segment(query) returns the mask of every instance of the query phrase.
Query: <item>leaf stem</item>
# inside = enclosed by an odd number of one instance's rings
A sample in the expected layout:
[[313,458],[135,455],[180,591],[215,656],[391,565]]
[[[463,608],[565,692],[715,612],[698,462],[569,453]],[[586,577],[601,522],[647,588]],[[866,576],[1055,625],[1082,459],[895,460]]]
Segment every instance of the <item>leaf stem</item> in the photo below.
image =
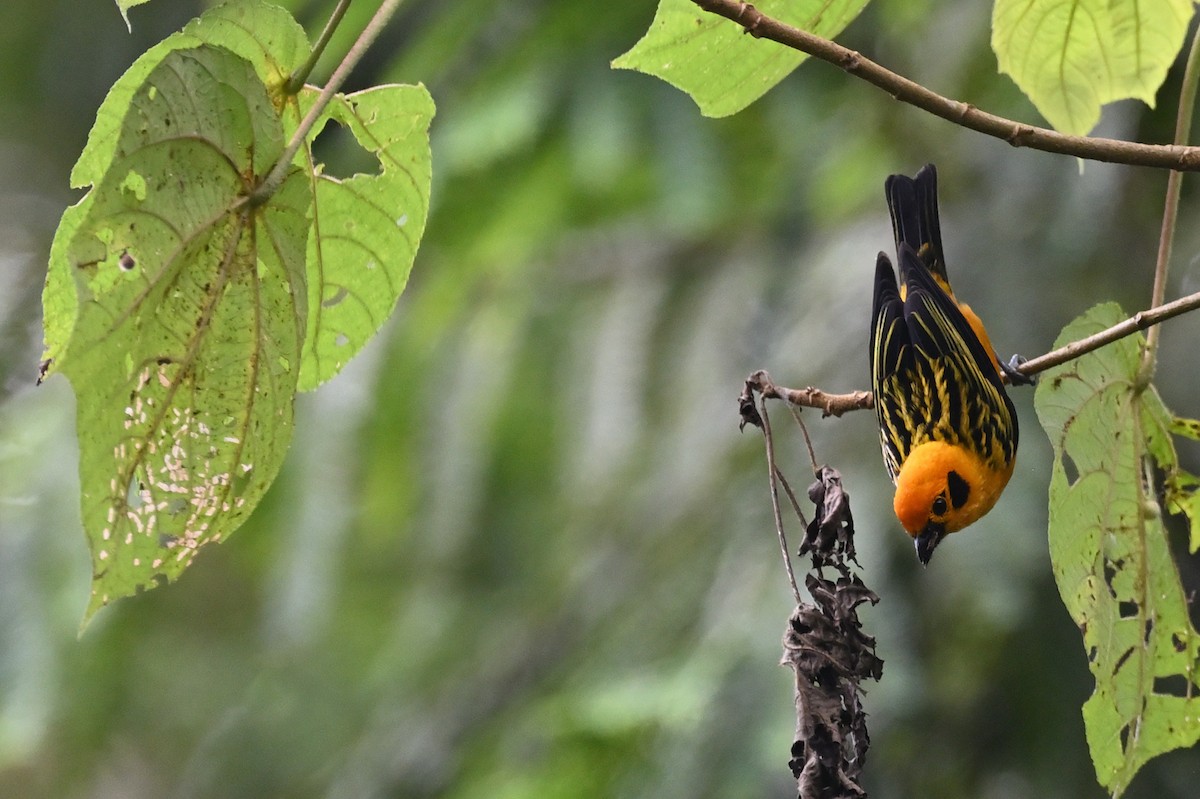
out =
[[[1151,307],[1161,306],[1165,297],[1166,282],[1176,226],[1183,174],[1173,169],[1169,174],[1152,292]],[[1194,114],[1198,83],[1200,83],[1200,28],[1196,29],[1192,39],[1181,85],[1174,138],[1174,145],[1185,146],[1190,138],[1191,121]],[[1149,386],[1157,363],[1156,356],[1160,330],[1155,326],[1148,331],[1137,378],[1136,385]]]
[[295,95],[302,89],[309,75],[322,55],[332,36],[349,7],[351,0],[339,0],[324,28],[305,62],[292,73],[284,87],[287,95]]
[[379,7],[329,79],[307,114],[301,121],[284,151],[271,170],[249,197],[250,205],[262,205],[279,189],[295,156],[329,103],[395,12],[402,0],[382,0]]
[[1029,125],[985,112],[969,104],[942,96],[911,80],[889,70],[852,50],[764,15],[753,6],[739,0],[691,0],[700,8],[739,23],[752,36],[769,39],[832,64],[886,91],[897,99],[959,125],[1003,140],[1015,147],[1024,147],[1091,160],[1185,171],[1200,171],[1200,148],[1178,144],[1158,145],[1095,137],[1065,135],[1053,130]]

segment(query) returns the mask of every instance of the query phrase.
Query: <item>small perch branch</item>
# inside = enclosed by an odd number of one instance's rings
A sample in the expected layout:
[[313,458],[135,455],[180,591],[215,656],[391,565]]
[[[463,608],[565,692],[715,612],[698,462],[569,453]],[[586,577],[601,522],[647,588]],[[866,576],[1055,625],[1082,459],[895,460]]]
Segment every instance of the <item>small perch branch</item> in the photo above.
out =
[[1200,307],[1200,291],[1157,307],[1139,312],[1133,316],[1103,331],[1071,343],[1044,355],[1026,361],[1017,368],[1024,375],[1031,376],[1071,360],[1134,333],[1151,327],[1176,316]]
[[1155,145],[1105,138],[1065,135],[1049,129],[1026,124],[985,112],[969,104],[942,96],[913,81],[887,69],[856,52],[828,40],[778,21],[761,13],[754,6],[739,0],[691,0],[700,8],[736,22],[757,38],[766,38],[827,62],[880,88],[902,101],[959,125],[1003,140],[1016,147],[1024,147],[1098,161],[1188,171],[1200,171],[1200,148],[1176,145]]
[[748,377],[740,401],[742,416],[741,428],[747,424],[762,427],[761,421],[747,412],[746,403],[750,403],[750,410],[753,410],[753,393],[758,392],[765,399],[781,399],[794,406],[809,407],[822,410],[824,416],[840,416],[848,411],[874,408],[873,394],[868,391],[856,391],[845,394],[831,394],[816,388],[792,389],[775,385],[767,372],[760,369]]
[[[1031,377],[1052,367],[1060,365],[1136,332],[1147,329],[1169,319],[1200,307],[1200,291],[1157,307],[1143,311],[1109,328],[1022,363],[1015,368],[1022,374]],[[874,408],[873,394],[868,391],[855,391],[843,394],[833,394],[811,387],[796,389],[777,386],[766,371],[758,370],[748,377],[739,401],[742,417],[741,427],[747,424],[763,427],[754,410],[753,394],[757,392],[765,398],[781,399],[793,406],[809,407],[821,410],[824,416],[839,416],[848,411]]]

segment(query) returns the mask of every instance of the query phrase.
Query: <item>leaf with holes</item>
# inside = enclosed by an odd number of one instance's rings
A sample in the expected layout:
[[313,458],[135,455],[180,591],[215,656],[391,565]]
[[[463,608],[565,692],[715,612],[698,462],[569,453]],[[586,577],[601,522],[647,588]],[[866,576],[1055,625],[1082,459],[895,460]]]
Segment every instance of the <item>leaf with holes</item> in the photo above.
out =
[[[248,60],[266,86],[276,109],[283,104],[279,88],[293,70],[301,64],[311,50],[304,31],[285,10],[260,0],[234,0],[211,9],[142,54],[110,89],[99,109],[85,147],[72,170],[70,182],[72,187],[81,188],[99,184],[113,159],[130,103],[149,75],[170,52],[206,44],[220,46]],[[75,282],[69,270],[51,268],[48,274],[43,308],[46,374],[54,372],[70,339],[78,311],[75,293]],[[88,209],[89,199],[64,212],[55,241],[55,247],[65,246]],[[66,255],[51,251],[51,263],[61,263]]]
[[[1166,505],[1171,512],[1185,515],[1188,519],[1190,528],[1189,551],[1194,554],[1200,547],[1200,478],[1187,472],[1175,463],[1174,468],[1166,473]],[[1173,434],[1193,440],[1200,440],[1200,421],[1176,417],[1172,420],[1170,429]]]
[[[429,127],[434,104],[423,86],[389,86],[333,98],[277,193],[259,207],[247,198],[280,155],[318,95],[311,86],[289,95],[283,87],[311,50],[303,31],[286,11],[261,0],[234,0],[210,10],[139,58],[109,91],[72,175],[72,185],[93,187],[78,204],[66,210],[55,235],[43,299],[46,345],[42,377],[61,371],[71,380],[77,396],[84,522],[93,553],[94,579],[88,618],[104,603],[179,576],[201,545],[227,538],[247,517],[277,474],[290,440],[294,394],[330,378],[380,328],[404,288],[426,220],[430,182]],[[311,155],[311,138],[330,119],[345,126],[381,163],[381,173],[339,181],[326,177]]]
[[1126,98],[1139,99],[1153,107],[1156,94],[1181,49],[1194,9],[1193,0],[1164,0],[1148,3],[1131,0],[997,0],[993,9],[992,45],[1002,73],[1010,75],[1050,124],[1064,133],[1084,135],[1098,123],[1102,105]]
[[[1187,603],[1172,556],[1152,483],[1155,466],[1170,476],[1178,466],[1171,435],[1173,419],[1153,389],[1135,390],[1143,338],[1133,335],[1050,371],[1039,381],[1035,402],[1039,418],[1055,450],[1050,490],[1049,544],[1054,573],[1064,604],[1081,630],[1096,687],[1083,709],[1086,732],[1098,780],[1118,795],[1146,761],[1168,750],[1191,745],[1200,739],[1200,698],[1195,697],[1200,640],[1189,619]],[[1063,330],[1056,347],[1099,331],[1126,317],[1115,304],[1097,306]]]
[[276,195],[254,208],[244,198],[283,152],[284,136],[279,114],[252,64],[227,49],[208,45],[169,51],[133,92],[109,164],[86,197],[65,216],[52,249],[51,272],[74,287],[75,314],[69,340],[59,349],[57,365],[76,390],[83,520],[92,551],[93,583],[87,618],[107,602],[179,576],[201,546],[225,538],[242,523],[273,481],[289,444],[306,304],[304,261],[310,198],[301,172],[293,169]]
[[[387,85],[335,98],[327,108],[324,121],[333,120],[345,126],[362,146],[380,161],[380,174],[360,174],[341,180],[312,169],[313,215],[308,247],[308,325],[299,378],[299,390],[310,390],[334,376],[365,345],[390,315],[407,282],[424,229],[428,211],[431,177],[429,130],[434,111],[433,101],[424,86]],[[301,110],[306,112],[316,93],[310,90],[302,97]]]
[[[735,22],[701,10],[692,0],[661,0],[648,32],[633,48],[611,62],[614,68],[633,69],[658,77],[690,95],[705,116],[715,117],[731,115],[747,107],[786,77],[806,58],[805,54],[773,42],[754,38]],[[826,38],[836,37],[865,8],[867,0],[763,0],[755,5],[766,15]]]

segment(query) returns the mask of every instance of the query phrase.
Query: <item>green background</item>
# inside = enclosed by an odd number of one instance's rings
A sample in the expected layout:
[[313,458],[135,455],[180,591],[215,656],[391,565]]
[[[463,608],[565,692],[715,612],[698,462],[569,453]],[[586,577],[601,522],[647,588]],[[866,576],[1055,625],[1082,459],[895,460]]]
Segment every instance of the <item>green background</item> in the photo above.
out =
[[[761,438],[737,430],[736,397],[748,372],[766,367],[782,385],[864,389],[873,255],[891,247],[882,178],[935,161],[941,177],[944,239],[956,291],[982,315],[1001,354],[1045,352],[1061,327],[1093,303],[1114,298],[1130,311],[1147,305],[1166,175],[1019,150],[924,115],[827,65],[809,62],[744,114],[704,120],[687,97],[647,76],[608,68],[650,24],[653,5],[481,0],[406,4],[348,86],[424,81],[435,98],[433,203],[427,234],[396,317],[343,375],[297,403],[296,438],[277,484],[232,543],[208,548],[177,584],[105,609],[77,641],[90,569],[79,520],[73,396],[62,377],[34,388],[40,350],[39,296],[50,238],[64,206],[77,200],[66,179],[106,89],[140,52],[202,10],[201,4],[161,0],[131,10],[132,36],[108,0],[63,0],[0,6],[0,795],[7,797],[364,797],[791,796],[792,676],[777,665],[790,599],[771,524]],[[1082,646],[1051,581],[1045,534],[1050,451],[1034,419],[1031,391],[1014,392],[1024,434],[1016,473],[999,506],[920,569],[890,509],[890,491],[869,413],[828,421],[806,412],[819,459],[842,470],[856,516],[862,577],[883,599],[862,616],[886,666],[865,700],[872,736],[865,783],[872,797],[1101,797],[1088,760],[1079,708],[1092,689]],[[1038,118],[1008,79],[995,75],[987,3],[875,2],[839,40],[942,93],[1027,122]],[[1158,382],[1169,407],[1196,416],[1196,314],[1166,327]],[[1098,134],[1160,142],[1170,138],[1179,70],[1172,71],[1156,112],[1130,102],[1108,108]],[[1200,758],[1176,751],[1151,764],[1132,784],[1129,797],[1194,797]],[[1200,210],[1187,179],[1169,296],[1200,290]],[[807,483],[804,447],[780,406],[775,412],[779,458],[796,485]],[[335,133],[318,144],[337,175],[371,167]],[[290,3],[313,35],[330,3]],[[375,4],[355,3],[339,39],[343,46]],[[1200,585],[1195,558],[1181,556],[1185,586]]]

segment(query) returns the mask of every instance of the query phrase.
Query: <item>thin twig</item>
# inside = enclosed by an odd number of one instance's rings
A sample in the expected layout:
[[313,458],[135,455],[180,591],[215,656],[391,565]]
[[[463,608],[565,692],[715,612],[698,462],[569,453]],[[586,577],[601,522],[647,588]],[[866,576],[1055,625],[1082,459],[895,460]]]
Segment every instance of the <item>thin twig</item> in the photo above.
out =
[[[769,482],[773,514],[786,571],[791,588],[797,605],[801,604],[802,600],[794,572],[783,524],[778,495],[778,484],[777,477],[779,473],[775,464],[773,441],[769,420],[766,408],[766,399],[764,396],[760,414],[765,442],[769,473],[770,477]],[[787,492],[791,495],[790,486]],[[793,496],[792,501],[796,502]]]
[[297,94],[303,87],[309,75],[320,58],[347,10],[352,0],[339,0],[317,41],[313,46],[309,55],[305,62],[290,75],[285,87],[285,92],[289,95]]
[[909,79],[890,71],[857,52],[764,15],[753,6],[738,0],[691,0],[700,8],[736,22],[756,37],[769,39],[830,63],[886,91],[898,99],[956,124],[1003,140],[1016,147],[1024,147],[1098,161],[1190,171],[1200,171],[1200,148],[1175,145],[1155,145],[1105,138],[1065,135],[1049,129],[1026,124],[985,112],[969,104],[944,97]]
[[402,0],[382,0],[381,4],[364,29],[333,73],[306,116],[302,120],[282,154],[266,177],[250,195],[250,203],[260,205],[268,200],[278,189],[287,174],[293,160],[314,125],[323,113],[328,104],[395,12]]
[[810,435],[804,422],[800,414],[800,407],[794,404],[789,403],[788,407],[794,419],[800,428],[805,442],[814,474],[819,471],[819,467],[817,463],[814,449]]
[[781,471],[777,469],[776,474],[788,497],[794,512],[801,523],[802,527],[807,528],[808,522],[802,510],[795,494],[789,483]]
[[[1152,292],[1151,307],[1159,306],[1164,302],[1167,277],[1177,219],[1183,173],[1173,170],[1169,174]],[[1181,86],[1174,138],[1174,144],[1182,146],[1187,144],[1190,138],[1191,121],[1195,108],[1197,85],[1200,80],[1200,27],[1193,36]],[[1136,385],[1145,386],[1150,384],[1156,364],[1156,356],[1160,330],[1153,326],[1147,334]]]

